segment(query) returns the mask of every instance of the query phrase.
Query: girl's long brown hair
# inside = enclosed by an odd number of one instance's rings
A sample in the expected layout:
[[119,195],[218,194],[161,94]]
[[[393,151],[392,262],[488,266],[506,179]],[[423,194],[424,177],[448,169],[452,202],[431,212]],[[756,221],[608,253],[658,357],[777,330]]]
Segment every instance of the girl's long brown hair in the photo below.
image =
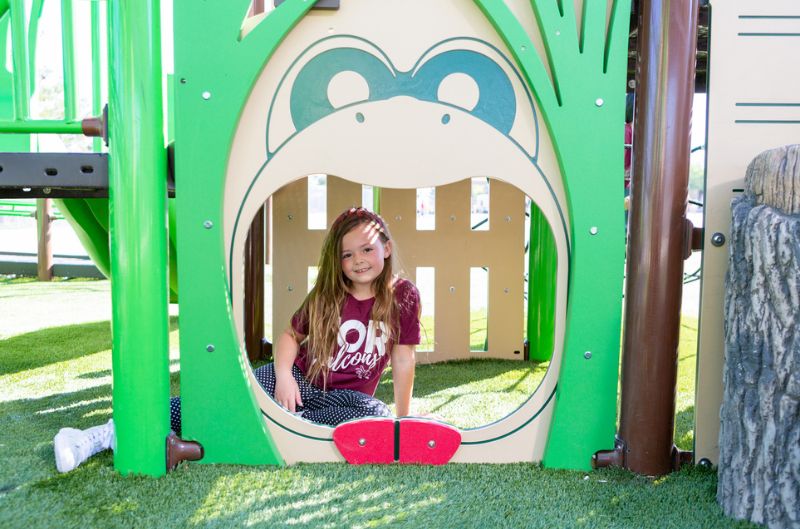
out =
[[[333,223],[322,246],[316,282],[299,309],[300,327],[308,325],[309,333],[304,342],[307,349],[307,379],[314,383],[322,382],[322,388],[326,387],[330,363],[338,349],[338,339],[342,307],[352,283],[344,274],[342,268],[342,238],[354,228],[365,225],[376,230],[384,246],[392,238],[382,217],[366,209],[353,207],[343,212]],[[376,326],[376,332],[380,332],[382,322],[390,338],[397,335],[396,315],[398,311],[393,293],[395,248],[390,256],[386,258],[383,270],[373,283],[375,299],[370,318]]]

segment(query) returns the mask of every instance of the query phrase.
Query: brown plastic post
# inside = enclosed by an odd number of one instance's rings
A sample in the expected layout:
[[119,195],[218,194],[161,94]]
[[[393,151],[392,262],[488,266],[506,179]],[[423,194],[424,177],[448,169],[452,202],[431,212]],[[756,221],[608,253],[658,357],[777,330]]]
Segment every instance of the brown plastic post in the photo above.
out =
[[179,437],[171,430],[166,440],[166,467],[167,471],[171,471],[177,468],[178,464],[183,461],[197,461],[203,458],[204,454],[204,450],[201,444],[197,442],[184,440]]
[[698,0],[642,0],[639,23],[633,176],[627,260],[626,298],[622,378],[620,437],[625,448],[624,463],[626,468],[643,475],[664,475],[673,469],[673,436],[678,343],[688,189],[691,114],[694,86]]
[[51,241],[51,233],[52,203],[50,199],[38,199],[36,204],[38,250],[37,251],[37,273],[39,281],[51,281],[53,276],[53,255]]
[[245,331],[245,343],[249,358],[251,362],[262,359],[262,341],[264,333],[264,302],[265,298],[264,279],[264,207],[262,206],[256,214],[251,224],[245,244],[245,293],[244,297]]
[[83,119],[81,123],[82,133],[88,137],[103,137],[105,133],[105,123],[101,117],[92,117]]

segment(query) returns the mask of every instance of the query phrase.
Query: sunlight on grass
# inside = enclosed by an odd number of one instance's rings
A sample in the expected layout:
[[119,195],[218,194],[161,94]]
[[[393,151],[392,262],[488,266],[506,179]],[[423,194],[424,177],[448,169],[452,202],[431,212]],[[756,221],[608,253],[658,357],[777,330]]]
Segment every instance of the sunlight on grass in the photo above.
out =
[[[414,414],[434,414],[449,423],[464,428],[472,428],[488,424],[504,417],[513,411],[532,395],[546,373],[548,363],[535,364],[515,360],[471,359],[433,364],[418,365],[416,369],[412,407]],[[382,378],[375,396],[388,403],[393,410],[394,401],[390,367]]]

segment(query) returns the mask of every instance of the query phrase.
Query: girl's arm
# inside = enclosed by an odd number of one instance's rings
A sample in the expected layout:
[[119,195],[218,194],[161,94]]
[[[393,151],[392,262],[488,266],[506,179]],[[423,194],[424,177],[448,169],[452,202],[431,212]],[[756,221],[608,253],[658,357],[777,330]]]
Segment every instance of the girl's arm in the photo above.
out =
[[274,366],[276,375],[275,396],[275,400],[282,406],[294,413],[297,407],[303,405],[301,400],[299,387],[292,374],[292,367],[297,357],[299,349],[299,345],[292,333],[290,329],[286,329],[281,335],[276,343]]
[[410,414],[414,378],[415,368],[415,345],[403,345],[399,344],[394,346],[391,354],[392,376],[393,380],[396,411],[398,417],[406,416]]

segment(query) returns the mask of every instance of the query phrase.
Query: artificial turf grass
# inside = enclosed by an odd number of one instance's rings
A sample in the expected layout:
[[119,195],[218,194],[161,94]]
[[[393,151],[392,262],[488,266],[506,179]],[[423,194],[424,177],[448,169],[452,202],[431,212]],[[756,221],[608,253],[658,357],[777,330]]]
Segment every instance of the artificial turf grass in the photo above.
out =
[[675,405],[676,413],[674,427],[674,442],[679,449],[690,451],[694,449],[693,443],[694,439],[694,393],[696,381],[697,345],[698,318],[684,316],[681,320],[678,354],[678,376],[676,386],[676,401]]
[[70,474],[55,475],[1,496],[0,527],[238,527],[242,526],[318,528],[337,527],[382,527],[403,528],[436,527],[621,528],[751,528],[756,526],[724,518],[714,499],[716,480],[714,471],[690,468],[655,481],[612,469],[589,473],[543,469],[532,464],[421,466],[352,466],[341,464],[300,464],[290,467],[247,467],[232,465],[185,465],[163,478],[121,477],[112,470],[110,454],[101,455]]
[[[0,527],[170,527],[181,526],[226,527],[243,525],[315,527],[562,527],[756,527],[724,518],[715,502],[716,474],[693,468],[653,481],[613,469],[589,473],[548,470],[531,464],[479,465],[356,467],[338,464],[297,465],[287,468],[186,464],[160,480],[120,476],[113,471],[111,453],[105,452],[70,474],[58,475],[53,464],[52,437],[61,425],[87,427],[110,418],[110,352],[106,350],[54,362],[35,360],[32,368],[5,369],[6,349],[0,357],[0,419]],[[684,363],[693,364],[694,349],[681,345],[678,410],[691,415],[689,408],[681,408],[683,385],[694,385],[693,369],[690,379],[685,376]],[[101,340],[72,332],[57,339],[66,347],[81,347],[69,340]],[[48,352],[33,336],[33,349],[24,353],[35,357]],[[87,325],[84,332],[108,335],[108,327]],[[416,383],[422,399],[429,394],[422,377]],[[173,348],[177,341],[174,331],[171,338]]]
[[[412,408],[416,414],[433,414],[445,421],[461,428],[474,428],[497,421],[512,412],[531,396],[543,378],[549,364],[507,360],[473,358],[468,360],[451,361],[417,366],[415,375]],[[375,396],[388,404],[394,409],[393,385],[391,379],[391,367],[382,376]]]

